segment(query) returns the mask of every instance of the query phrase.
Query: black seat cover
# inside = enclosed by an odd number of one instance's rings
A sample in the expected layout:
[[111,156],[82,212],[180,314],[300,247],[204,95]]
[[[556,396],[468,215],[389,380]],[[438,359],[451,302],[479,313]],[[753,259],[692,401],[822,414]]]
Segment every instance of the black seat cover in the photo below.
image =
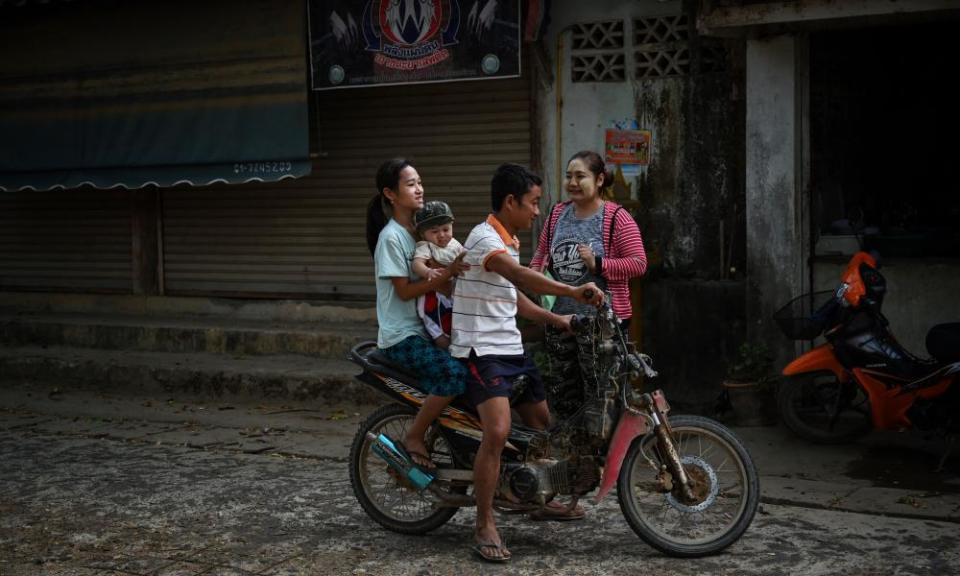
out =
[[955,323],[947,323],[937,325],[930,329],[926,337],[926,347],[929,354],[939,362],[944,363],[960,362],[960,322]]

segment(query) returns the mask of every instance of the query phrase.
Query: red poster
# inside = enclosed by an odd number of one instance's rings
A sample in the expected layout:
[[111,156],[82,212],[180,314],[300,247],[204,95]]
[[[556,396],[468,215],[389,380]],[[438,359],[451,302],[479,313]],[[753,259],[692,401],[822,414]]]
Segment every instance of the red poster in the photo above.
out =
[[651,134],[650,130],[631,130],[607,129],[605,143],[605,162],[620,165],[649,165]]

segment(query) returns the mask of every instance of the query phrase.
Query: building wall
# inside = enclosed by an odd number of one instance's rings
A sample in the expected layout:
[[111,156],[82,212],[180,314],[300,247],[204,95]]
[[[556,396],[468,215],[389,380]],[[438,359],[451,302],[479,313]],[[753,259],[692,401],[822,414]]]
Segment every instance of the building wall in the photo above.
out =
[[[787,341],[772,323],[772,314],[788,300],[807,291],[836,289],[840,274],[858,241],[852,236],[843,237],[847,243],[827,245],[826,240],[841,237],[821,236],[817,256],[812,257],[811,225],[817,227],[814,193],[826,198],[830,182],[809,184],[812,164],[823,174],[827,153],[841,146],[872,149],[875,140],[862,133],[841,134],[846,143],[810,139],[810,122],[822,119],[810,116],[808,37],[801,33],[747,39],[746,181],[748,257],[747,314],[750,340],[770,342],[776,357],[775,368],[780,368],[804,346]],[[955,296],[960,285],[960,263],[954,258],[895,255],[891,245],[882,272],[888,279],[888,294],[883,307],[897,336],[908,349],[924,355],[926,330],[938,323],[960,320],[960,307]],[[861,184],[868,180],[866,172],[892,166],[879,156],[867,167],[848,156],[834,159],[837,180],[845,179]],[[844,95],[830,104],[851,109],[868,107],[862,96]],[[923,149],[936,158],[935,145],[920,138],[912,145],[923,154]],[[901,102],[891,98],[890,109],[894,111]],[[923,93],[925,87],[919,83],[910,89]],[[888,209],[886,215],[896,217],[895,210]],[[848,256],[820,256],[837,252]],[[877,64],[864,61],[864,67]]]
[[797,62],[802,58],[802,41],[791,34],[747,41],[746,188],[748,286],[747,291],[748,338],[752,341],[768,343],[779,365],[785,363],[793,353],[793,345],[784,339],[774,325],[772,316],[778,307],[799,292],[803,292],[806,279],[804,251],[807,223],[804,206],[803,147],[800,108],[802,104],[803,87]]
[[[695,35],[692,15],[680,2],[603,0],[592,5],[588,12],[577,2],[555,2],[551,14],[551,23],[544,44],[549,55],[549,74],[559,78],[559,95],[563,103],[558,107],[558,82],[554,80],[540,91],[538,101],[540,117],[541,161],[547,188],[555,200],[563,198],[562,183],[566,160],[580,149],[602,150],[605,130],[622,121],[636,121],[639,128],[652,131],[651,165],[641,168],[639,177],[627,177],[631,198],[644,204],[638,218],[644,229],[644,238],[655,264],[667,271],[700,277],[720,276],[720,221],[724,223],[725,246],[738,243],[733,231],[742,219],[742,205],[738,193],[742,188],[741,166],[742,142],[741,93],[737,85],[742,79],[740,41],[716,42],[726,48],[723,65],[716,71],[700,74],[697,48],[704,41]],[[690,17],[691,74],[653,79],[638,79],[633,71],[636,62],[632,42],[634,19],[681,15]],[[571,29],[575,24],[619,19],[625,23],[627,80],[622,82],[573,82],[570,75]],[[742,258],[742,251],[724,256],[724,263]],[[557,64],[558,35],[562,37]]]
[[[743,338],[743,162],[742,41],[710,41],[697,37],[691,7],[682,2],[602,0],[585,9],[580,2],[554,2],[547,36],[542,40],[546,53],[537,100],[540,130],[540,162],[552,200],[563,199],[562,183],[566,160],[581,148],[603,152],[605,129],[632,123],[653,133],[650,164],[624,179],[630,191],[617,197],[627,205],[640,225],[650,264],[646,278],[634,285],[635,317],[644,350],[653,355],[664,379],[656,384],[686,403],[707,406],[716,397],[725,369]],[[572,29],[578,24],[619,19],[624,22],[626,80],[618,82],[573,82],[571,70]],[[649,48],[633,44],[636,20],[687,15],[688,28],[686,46],[690,57],[685,74],[652,78],[638,77],[636,51]],[[706,58],[719,52],[719,64]]]

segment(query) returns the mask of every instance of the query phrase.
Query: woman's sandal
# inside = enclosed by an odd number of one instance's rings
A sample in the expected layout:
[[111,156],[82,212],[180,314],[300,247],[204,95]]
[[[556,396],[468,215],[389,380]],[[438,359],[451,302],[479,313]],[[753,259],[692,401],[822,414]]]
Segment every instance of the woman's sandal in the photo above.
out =
[[[496,543],[492,541],[482,541],[475,544],[471,549],[483,560],[492,563],[504,563],[510,560],[512,555],[505,547],[503,543]],[[490,553],[491,549],[498,551],[501,555],[494,555]]]
[[411,461],[414,465],[426,472],[431,472],[435,471],[437,467],[435,463],[431,460],[429,456],[420,452],[408,449],[401,441],[397,440],[394,443]]

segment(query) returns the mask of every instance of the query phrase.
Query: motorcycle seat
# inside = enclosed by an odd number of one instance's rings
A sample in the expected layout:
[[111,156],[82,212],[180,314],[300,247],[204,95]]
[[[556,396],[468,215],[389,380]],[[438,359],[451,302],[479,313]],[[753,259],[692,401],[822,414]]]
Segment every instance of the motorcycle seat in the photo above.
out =
[[[423,389],[419,384],[417,375],[405,366],[396,363],[383,353],[379,348],[372,347],[364,355],[366,360],[385,373],[396,377],[405,383],[421,390]],[[524,390],[530,383],[526,374],[515,378],[513,391],[510,398],[510,403],[513,407]],[[467,400],[466,395],[460,395],[453,400],[452,405],[476,415],[478,410]]]
[[960,322],[955,323],[948,323],[936,325],[929,330],[926,336],[926,346],[928,353],[940,363],[951,363],[960,361]]

